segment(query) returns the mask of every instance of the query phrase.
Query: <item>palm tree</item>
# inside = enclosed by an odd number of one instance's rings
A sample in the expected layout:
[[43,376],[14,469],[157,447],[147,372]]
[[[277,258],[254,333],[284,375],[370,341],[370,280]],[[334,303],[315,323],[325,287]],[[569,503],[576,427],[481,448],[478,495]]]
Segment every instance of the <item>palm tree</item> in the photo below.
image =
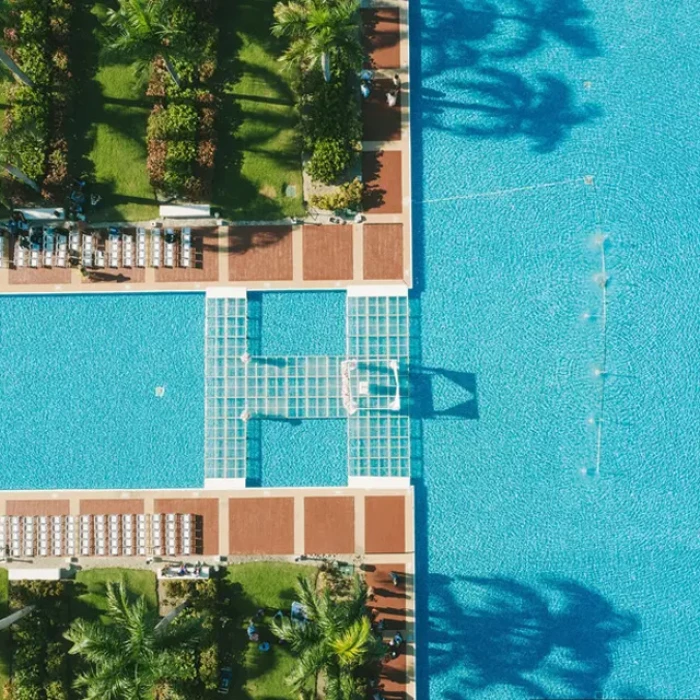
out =
[[162,58],[166,68],[175,84],[180,88],[181,82],[173,64],[173,60],[184,57],[187,38],[182,32],[175,29],[170,20],[170,15],[172,8],[172,0],[119,0],[119,9],[108,9],[106,24],[113,36],[108,48],[116,55],[129,57],[137,62],[137,68],[144,73],[155,58]]
[[366,609],[367,587],[360,577],[353,578],[350,594],[341,598],[334,597],[327,586],[320,592],[316,592],[307,578],[299,576],[297,587],[297,594],[305,612],[307,622],[292,621],[288,618],[271,621],[272,632],[280,639],[289,644],[291,650],[298,655],[298,661],[289,678],[289,684],[299,692],[311,681],[315,682],[320,674],[324,676],[326,700],[361,700],[365,694],[356,679],[356,671],[365,664],[381,658],[385,652],[383,644],[374,636]]
[[331,63],[352,66],[359,66],[362,59],[359,24],[360,0],[291,0],[287,3],[279,2],[274,9],[275,22],[272,27],[272,34],[278,37],[287,37],[291,42],[281,59],[291,67],[308,70],[320,62],[326,82],[331,80]]
[[[22,71],[16,63],[4,49],[0,46],[0,63],[5,66],[18,81],[23,83],[29,87],[34,88],[34,83],[27,74]],[[10,8],[7,0],[0,0],[0,27],[4,27],[8,24]]]
[[185,649],[196,645],[198,637],[197,620],[192,618],[174,626],[160,626],[157,611],[147,605],[143,596],[130,602],[123,581],[117,584],[111,583],[107,585],[107,613],[109,625],[98,621],[75,620],[64,635],[73,645],[68,653],[80,655],[89,663],[89,669],[76,677],[75,687],[86,691],[86,700],[152,700],[156,688],[176,683],[180,680],[178,656]]

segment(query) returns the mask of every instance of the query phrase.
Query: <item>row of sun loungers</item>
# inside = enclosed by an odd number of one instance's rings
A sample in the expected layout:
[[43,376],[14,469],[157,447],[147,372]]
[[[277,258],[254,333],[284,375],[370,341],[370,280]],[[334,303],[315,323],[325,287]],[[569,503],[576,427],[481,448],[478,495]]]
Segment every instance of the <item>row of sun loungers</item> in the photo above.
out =
[[[36,244],[30,248],[26,248],[16,243],[14,262],[16,267],[31,267],[36,268],[42,265],[48,267],[67,267],[69,253],[79,258],[84,267],[105,268],[135,267],[146,268],[148,261],[147,234],[145,228],[139,227],[136,232],[136,236],[130,233],[123,233],[116,229],[110,230],[104,251],[98,246],[96,236],[91,233],[80,234],[77,230],[63,235],[48,228],[43,239],[43,247]],[[170,227],[164,232],[157,228],[150,230],[150,262],[153,268],[179,266],[185,268],[191,267],[193,256],[191,228],[185,227],[180,231],[179,256],[176,258],[176,231]],[[4,237],[0,236],[0,267],[2,263],[4,249]]]
[[29,557],[100,556],[188,556],[196,553],[196,518],[191,514],[170,514],[51,516],[0,516],[0,551],[13,558]]

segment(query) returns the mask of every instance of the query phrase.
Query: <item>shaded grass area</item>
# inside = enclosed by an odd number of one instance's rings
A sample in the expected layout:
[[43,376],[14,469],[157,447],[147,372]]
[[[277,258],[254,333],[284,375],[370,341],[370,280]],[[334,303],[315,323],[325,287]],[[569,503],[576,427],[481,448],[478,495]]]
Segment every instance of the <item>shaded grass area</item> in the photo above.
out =
[[[10,660],[9,631],[2,631],[0,634],[0,693],[9,679],[10,669]],[[8,600],[9,594],[8,573],[6,569],[0,569],[0,618],[4,617],[8,611]]]
[[107,618],[102,615],[107,609],[106,587],[109,582],[124,581],[128,592],[133,597],[144,596],[148,604],[153,607],[157,607],[156,580],[155,574],[151,571],[114,568],[92,569],[77,572],[75,580],[76,591],[73,601],[74,611],[73,618],[83,617],[89,619],[94,619],[99,616],[103,623]]
[[[273,700],[292,699],[296,697],[286,681],[296,661],[287,648],[278,643],[269,630],[268,624],[278,609],[288,614],[292,603],[295,599],[295,585],[299,574],[314,578],[317,574],[318,568],[281,562],[254,562],[229,567],[226,573],[226,586],[236,591],[236,624],[240,627],[235,650],[237,662],[234,666],[234,697],[250,700]],[[271,648],[267,653],[259,652],[257,644],[247,641],[246,628],[249,620],[254,617],[259,609],[266,611],[262,619],[255,622],[260,635],[260,641],[269,641]]]
[[[270,220],[303,215],[300,147],[295,130],[297,122],[292,91],[287,76],[283,74],[278,59],[283,47],[271,36],[272,12],[276,0],[225,0],[221,4],[219,23],[221,27],[219,69],[223,93],[219,119],[220,135],[214,198],[214,203],[225,217],[245,220],[266,219]],[[296,197],[286,197],[287,186],[296,187]]]
[[80,107],[75,114],[72,169],[93,183],[91,190],[103,197],[98,210],[88,212],[90,220],[141,220],[153,218],[157,212],[157,204],[150,184],[146,167],[147,156],[146,137],[147,121],[151,103],[144,95],[146,86],[137,82],[132,64],[120,62],[109,56],[101,45],[100,21],[105,16],[106,6],[101,3],[84,3],[76,14],[77,32],[74,48],[76,70],[81,92]]

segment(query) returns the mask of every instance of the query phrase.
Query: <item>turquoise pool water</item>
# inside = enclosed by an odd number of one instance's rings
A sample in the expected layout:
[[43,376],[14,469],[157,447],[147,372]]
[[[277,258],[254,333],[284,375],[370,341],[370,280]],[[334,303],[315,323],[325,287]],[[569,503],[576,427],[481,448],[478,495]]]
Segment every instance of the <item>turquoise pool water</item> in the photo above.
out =
[[[3,428],[2,466],[0,485],[2,489],[196,487],[201,486],[203,470],[203,352],[204,310],[203,295],[85,295],[0,297],[0,412]],[[162,398],[156,397],[155,387],[166,387]]]
[[[700,332],[699,246],[698,242],[700,137],[696,83],[700,68],[700,30],[696,3],[631,0],[483,0],[424,0],[412,5],[412,53],[413,167],[422,365],[430,368],[423,398],[437,409],[423,412],[421,458],[417,475],[420,599],[420,697],[451,700],[466,698],[700,698],[700,674],[695,651],[700,621],[700,448],[697,338]],[[607,309],[603,320],[602,253],[595,236],[606,232]]]

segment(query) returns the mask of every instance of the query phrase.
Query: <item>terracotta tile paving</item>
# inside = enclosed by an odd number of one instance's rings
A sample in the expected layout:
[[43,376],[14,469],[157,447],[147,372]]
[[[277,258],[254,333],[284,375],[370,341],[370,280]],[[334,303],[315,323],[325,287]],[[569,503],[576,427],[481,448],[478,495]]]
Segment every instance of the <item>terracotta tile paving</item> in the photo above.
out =
[[257,554],[280,555],[294,553],[294,498],[229,498],[229,554]]
[[155,499],[154,504],[154,512],[161,513],[189,513],[201,517],[203,549],[197,554],[210,555],[219,554],[219,498],[203,498],[197,499],[179,498],[171,499]]
[[[190,268],[175,267],[171,268],[161,267],[155,270],[155,278],[156,282],[170,283],[175,282],[198,282],[217,281],[219,274],[218,262],[219,238],[218,229],[214,227],[207,228],[192,228],[192,264]],[[177,235],[175,247],[175,260],[179,265],[180,254],[179,235],[180,227],[173,227]]]
[[70,512],[70,500],[8,500],[6,504],[6,514],[19,516],[30,515],[34,516],[41,515],[49,516],[58,515],[68,515]]
[[21,268],[10,268],[8,271],[8,279],[10,284],[22,285],[37,284],[69,284],[71,280],[71,270],[68,268],[34,268],[25,267]]
[[406,551],[405,540],[405,498],[401,496],[366,496],[365,501],[365,551],[370,554],[381,553],[402,553]]
[[119,515],[128,514],[140,514],[144,513],[144,499],[80,499],[80,514],[89,515],[106,515],[115,514]]
[[395,106],[390,107],[387,101],[387,93],[395,88],[391,79],[379,79],[374,81],[370,97],[362,101],[363,129],[363,140],[370,141],[384,141],[401,140],[401,113],[400,109],[401,97],[400,91]]
[[305,280],[349,280],[353,278],[353,227],[348,225],[303,226],[303,276]]
[[[400,698],[406,698],[406,693],[408,682],[407,669],[406,671],[407,661],[406,653],[400,653],[398,657],[392,660],[389,655],[382,665],[379,678],[379,683],[384,697],[388,700],[397,700]],[[402,652],[405,651],[405,645],[402,645]]]
[[292,226],[252,226],[250,227],[233,227],[229,234],[229,281],[281,281],[293,279]]
[[365,49],[370,57],[365,67],[376,68],[398,68],[400,64],[400,27],[399,10],[395,8],[379,8],[375,9],[361,9]]
[[305,532],[304,545],[306,554],[340,554],[351,553],[355,551],[354,527],[354,497],[306,497],[304,501],[305,513]]
[[363,276],[365,280],[403,280],[403,249],[404,237],[402,224],[365,224],[363,228]]
[[[365,564],[365,576],[368,586],[372,587],[374,592],[374,599],[370,604],[372,608],[377,610],[377,620],[383,619],[385,630],[403,630],[406,626],[406,602],[407,598],[404,578],[405,566],[401,564],[373,565]],[[400,574],[399,586],[394,586],[389,574],[392,570]]]
[[400,151],[364,151],[362,155],[362,165],[363,179],[366,185],[364,207],[366,211],[376,213],[402,213],[402,186],[401,182],[402,170],[402,155]]

